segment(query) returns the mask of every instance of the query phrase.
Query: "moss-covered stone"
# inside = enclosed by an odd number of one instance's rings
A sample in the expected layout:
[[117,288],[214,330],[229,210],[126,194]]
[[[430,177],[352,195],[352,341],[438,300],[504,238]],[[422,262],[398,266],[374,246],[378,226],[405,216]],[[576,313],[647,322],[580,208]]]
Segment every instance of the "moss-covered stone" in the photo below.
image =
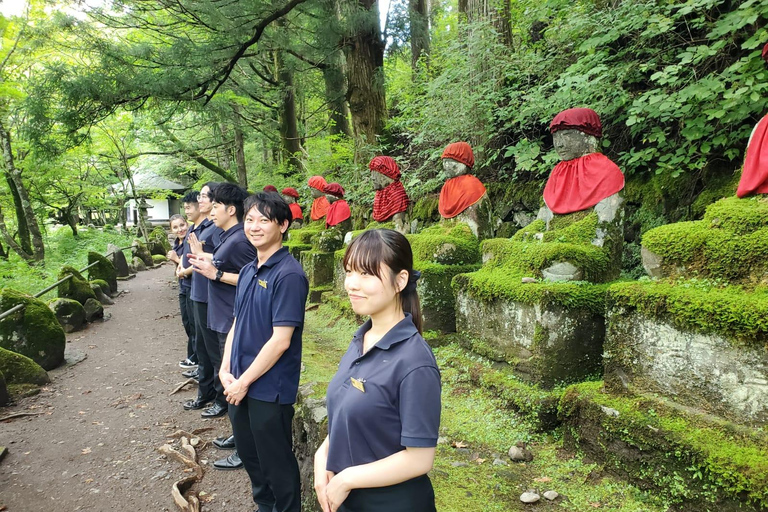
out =
[[53,312],[63,329],[65,333],[73,332],[84,327],[86,323],[86,315],[83,306],[77,301],[71,299],[60,298],[49,301],[49,307]]
[[455,299],[451,284],[453,277],[459,274],[471,272],[479,268],[480,264],[460,265],[445,265],[421,261],[416,261],[414,265],[415,269],[421,271],[422,275],[417,284],[417,289],[419,296],[425,330],[438,330],[444,332],[452,332],[456,331],[455,310]]
[[412,211],[412,218],[422,223],[426,223],[437,222],[441,218],[438,210],[439,196],[438,194],[429,194],[418,199],[414,205]]
[[330,252],[320,252],[314,251],[305,251],[301,253],[300,262],[308,279],[310,287],[322,287],[331,286],[333,282],[334,270],[334,253]]
[[330,253],[339,249],[343,246],[345,231],[343,231],[338,227],[334,227],[322,231],[312,237],[311,242],[314,251],[321,252]]
[[23,293],[4,287],[0,292],[0,310],[7,311],[18,305],[24,305],[21,309],[0,321],[0,347],[22,354],[30,358],[47,370],[53,369],[63,362],[66,341],[64,332],[53,313],[44,302]]
[[6,383],[5,378],[1,370],[0,373],[0,406],[4,406],[8,404],[10,400],[10,398]]
[[145,266],[149,267],[153,266],[152,255],[145,244],[139,240],[135,239],[132,245],[132,251],[134,258],[137,257],[142,260]]
[[111,293],[111,288],[109,284],[105,281],[101,279],[95,279],[90,281],[92,285],[97,285],[104,294],[108,294]]
[[171,245],[169,241],[167,232],[162,226],[156,226],[150,233],[148,242],[154,242],[155,251],[150,251],[154,254],[164,255],[171,250]]
[[311,250],[312,248],[311,244],[307,244],[290,242],[287,242],[282,245],[287,248],[290,253],[295,259],[300,260],[301,252]]
[[153,254],[152,256],[153,264],[156,265],[164,263],[168,261],[167,257],[164,255]]
[[306,244],[310,244],[313,237],[324,230],[324,221],[316,221],[300,229],[294,230],[290,230],[288,233],[288,243]]
[[92,322],[96,320],[104,318],[104,312],[102,304],[98,300],[94,299],[88,299],[83,306],[85,311],[87,321]]
[[88,276],[90,281],[100,280],[104,282],[108,285],[109,289],[103,292],[108,294],[117,292],[117,272],[115,266],[105,257],[98,253],[89,250],[88,257],[88,265],[96,264],[88,269]]
[[660,258],[661,276],[698,276],[735,282],[754,283],[765,282],[768,272],[768,203],[761,197],[741,199],[734,197],[724,199],[709,206],[703,220],[665,225],[648,231],[643,237],[642,242],[644,248]]
[[418,234],[405,236],[410,242],[413,252],[414,260],[421,262],[430,262],[448,265],[466,265],[480,263],[480,257],[479,242],[466,224],[447,221],[427,228]]
[[50,379],[45,369],[30,358],[10,350],[0,347],[0,371],[4,376],[7,384],[28,384],[43,385],[49,383]]
[[603,461],[616,472],[643,487],[653,489],[674,503],[685,504],[685,510],[710,510],[727,511],[738,510],[761,511],[768,507],[768,441],[765,432],[746,428],[709,416],[700,415],[655,398],[641,395],[616,397],[603,392],[601,381],[571,386],[562,396],[559,408],[559,416],[564,425],[564,440],[567,445],[585,452],[591,458]]
[[143,260],[137,256],[135,257],[134,257],[131,263],[131,269],[132,273],[135,273],[139,271],[146,271],[147,267]]
[[58,285],[58,297],[61,298],[73,299],[83,304],[90,298],[96,299],[96,295],[91,288],[89,283],[74,267],[68,266],[64,266],[59,273],[58,277],[59,281],[68,275],[72,275],[72,277],[63,282]]

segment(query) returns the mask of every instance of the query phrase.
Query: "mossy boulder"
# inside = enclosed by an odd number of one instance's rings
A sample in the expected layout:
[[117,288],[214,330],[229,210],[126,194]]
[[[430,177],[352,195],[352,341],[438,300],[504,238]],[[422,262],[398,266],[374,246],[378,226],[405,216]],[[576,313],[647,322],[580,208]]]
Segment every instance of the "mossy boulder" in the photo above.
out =
[[334,227],[323,231],[312,237],[311,242],[313,249],[318,252],[324,252],[328,253],[333,252],[339,249],[343,246],[345,233],[339,227]]
[[318,222],[311,223],[301,229],[291,230],[288,233],[288,243],[310,244],[313,237],[324,230],[324,221],[316,221]]
[[108,294],[117,292],[117,272],[115,267],[109,259],[96,252],[89,251],[88,256],[88,265],[95,264],[94,266],[88,269],[88,277],[90,281],[100,280],[104,282],[108,285],[109,289],[103,292]]
[[735,197],[723,199],[708,207],[702,221],[683,222],[661,226],[646,232],[642,239],[644,265],[647,271],[661,277],[705,277],[711,279],[749,284],[768,284],[768,201],[761,196],[741,199]]
[[167,257],[165,255],[153,254],[152,257],[153,263],[156,265],[164,263],[168,261]]
[[108,258],[113,265],[116,271],[116,276],[124,278],[128,277],[130,273],[127,261],[125,255],[120,249],[120,248],[112,244],[107,245]]
[[84,305],[85,315],[86,313],[86,319],[88,322],[92,322],[96,320],[104,318],[104,312],[102,304],[98,300],[94,299],[88,299]]
[[10,400],[10,398],[7,387],[5,379],[1,370],[0,373],[0,406],[4,406],[8,404]]
[[63,362],[66,341],[64,332],[53,313],[44,302],[23,293],[5,287],[0,292],[0,310],[5,311],[22,304],[22,308],[0,321],[0,347],[25,355],[47,370],[55,368]]
[[63,329],[65,333],[74,332],[84,327],[86,323],[86,315],[83,306],[77,301],[70,299],[60,298],[52,300],[49,304],[49,307],[53,312]]
[[131,267],[133,271],[133,273],[135,273],[139,271],[145,271],[147,270],[147,266],[143,260],[137,256],[138,257],[134,257],[131,263]]
[[105,294],[110,294],[111,292],[111,288],[109,284],[105,281],[100,279],[95,279],[90,281],[92,285],[97,285],[101,291]]
[[414,260],[426,263],[430,262],[448,265],[463,265],[480,263],[480,253],[478,240],[466,224],[447,221],[430,227],[415,235],[407,235],[413,251]]
[[132,251],[134,259],[138,257],[143,262],[146,267],[150,267],[154,264],[152,259],[152,255],[145,244],[139,240],[135,239],[132,245]]
[[59,273],[58,280],[62,279],[68,275],[73,276],[58,285],[58,297],[61,298],[73,299],[83,304],[90,298],[96,299],[96,295],[91,288],[90,283],[74,267],[68,266],[64,266]]
[[157,226],[149,233],[148,247],[151,242],[152,246],[151,253],[154,254],[164,255],[171,250],[171,245],[168,238],[168,233],[164,228]]
[[97,284],[92,282],[90,286],[94,292],[99,303],[103,305],[113,305],[114,301],[106,294],[103,291],[101,287]]
[[10,385],[15,384],[28,384],[43,385],[49,383],[50,379],[45,369],[30,358],[10,350],[0,347],[0,371],[4,376],[6,384]]

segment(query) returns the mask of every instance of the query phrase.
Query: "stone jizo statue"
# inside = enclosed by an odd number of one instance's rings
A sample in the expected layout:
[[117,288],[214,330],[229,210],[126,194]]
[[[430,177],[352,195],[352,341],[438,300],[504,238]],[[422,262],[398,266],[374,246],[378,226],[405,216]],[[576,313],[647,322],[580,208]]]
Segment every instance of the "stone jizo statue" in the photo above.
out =
[[327,184],[326,180],[320,175],[309,178],[308,183],[314,201],[311,207],[310,216],[310,221],[317,221],[325,217],[330,206],[327,199],[324,194],[324,188]]
[[326,217],[326,228],[335,227],[337,226],[344,232],[351,230],[351,212],[348,203],[343,199],[344,195],[344,188],[338,183],[333,182],[327,184],[324,188],[325,196],[330,205]]
[[292,214],[292,219],[291,228],[294,229],[300,228],[303,223],[303,213],[301,208],[297,201],[299,198],[299,193],[294,187],[287,187],[282,190],[281,195],[286,202],[288,204]]
[[395,223],[395,227],[399,232],[404,232],[406,227],[405,213],[409,204],[409,199],[400,178],[401,173],[395,160],[387,156],[377,156],[370,161],[369,166],[374,190],[376,190],[373,208],[373,219],[378,222],[385,222],[391,219]]
[[484,238],[491,235],[492,229],[490,222],[490,211],[486,189],[480,180],[471,174],[475,161],[471,146],[465,142],[458,142],[447,145],[442,155],[442,165],[447,179],[440,193],[438,209],[442,217],[446,219],[458,218],[459,222],[466,222],[477,237]]

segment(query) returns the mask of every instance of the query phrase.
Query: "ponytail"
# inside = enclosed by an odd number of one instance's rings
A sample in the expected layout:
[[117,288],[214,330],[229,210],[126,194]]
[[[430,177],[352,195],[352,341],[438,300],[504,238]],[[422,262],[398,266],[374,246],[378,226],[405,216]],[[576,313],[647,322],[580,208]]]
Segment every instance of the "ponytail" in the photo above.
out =
[[400,293],[401,303],[404,312],[410,313],[412,317],[412,320],[419,333],[422,333],[423,324],[420,303],[420,301],[417,290],[417,282],[421,276],[421,272],[416,270],[409,270],[409,282]]

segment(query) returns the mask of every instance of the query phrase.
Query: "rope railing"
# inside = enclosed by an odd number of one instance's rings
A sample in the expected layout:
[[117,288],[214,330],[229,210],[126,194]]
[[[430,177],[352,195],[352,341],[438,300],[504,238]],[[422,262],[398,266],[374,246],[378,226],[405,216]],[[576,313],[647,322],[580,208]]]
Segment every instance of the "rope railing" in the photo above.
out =
[[[33,297],[38,298],[52,290],[62,283],[72,278],[73,274],[70,273],[66,276],[55,283],[47,287],[41,291],[33,295]],[[24,307],[24,304],[19,304],[0,314],[0,320],[1,320],[20,310]],[[96,261],[81,269],[77,271],[81,273],[96,265],[99,261]],[[132,245],[123,248],[119,248],[118,251],[126,250],[132,248]],[[116,252],[115,251],[111,251],[104,256],[108,257]]]

